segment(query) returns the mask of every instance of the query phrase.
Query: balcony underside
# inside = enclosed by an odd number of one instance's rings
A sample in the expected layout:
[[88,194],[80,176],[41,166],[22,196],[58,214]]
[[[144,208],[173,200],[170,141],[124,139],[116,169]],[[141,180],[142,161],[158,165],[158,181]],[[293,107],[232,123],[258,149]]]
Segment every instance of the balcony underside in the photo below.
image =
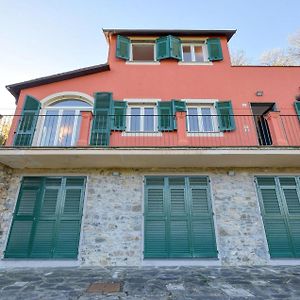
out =
[[0,163],[15,169],[34,168],[48,168],[52,169],[61,168],[175,168],[186,167],[190,168],[199,167],[300,167],[300,148],[229,148],[203,148],[199,149],[183,148],[178,149],[170,148],[124,149],[120,148],[116,149],[94,148],[37,148],[6,148],[0,149]]

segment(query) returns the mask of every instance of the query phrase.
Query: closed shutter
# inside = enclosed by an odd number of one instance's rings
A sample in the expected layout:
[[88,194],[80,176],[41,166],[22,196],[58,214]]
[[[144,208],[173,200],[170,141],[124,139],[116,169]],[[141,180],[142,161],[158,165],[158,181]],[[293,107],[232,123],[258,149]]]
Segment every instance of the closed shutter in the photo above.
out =
[[12,225],[5,254],[5,258],[76,258],[78,253],[78,248],[84,195],[85,177],[25,177],[22,183]]
[[296,113],[298,116],[299,122],[300,120],[300,102],[299,101],[294,103],[295,107]]
[[299,189],[296,178],[292,177],[258,177],[256,178],[260,198],[261,210],[263,218],[266,235],[269,247],[269,251],[272,258],[285,258],[300,257],[300,232],[299,228],[300,224],[300,206]]
[[112,129],[114,130],[118,130],[122,131],[126,129],[126,116],[127,102],[125,101],[115,101],[117,100],[113,101],[113,108]]
[[235,130],[235,122],[233,112],[232,105],[231,101],[219,101],[221,102],[216,102],[216,108],[218,116],[218,124],[220,131],[231,131]]
[[145,250],[144,254],[145,258],[157,258],[161,257],[170,258],[185,258],[200,257],[213,258],[217,256],[214,229],[210,199],[206,177],[189,177],[175,176],[173,177],[147,177],[145,188]]
[[126,37],[118,35],[117,38],[116,55],[116,57],[121,59],[128,60],[130,59],[130,39]]
[[30,253],[31,246],[32,240],[32,231],[34,226],[35,220],[38,214],[38,207],[41,195],[41,187],[42,179],[39,177],[27,177],[22,180],[21,186],[15,210],[13,217],[13,221],[11,227],[8,242],[6,247],[5,256],[7,258],[24,258],[29,257]]
[[95,94],[95,98],[93,114],[93,118],[91,134],[90,144],[96,146],[108,146],[109,144],[111,128],[112,101],[112,93],[100,92]]
[[20,118],[17,130],[14,141],[14,146],[30,146],[32,143],[33,138],[40,109],[40,102],[34,98],[30,96],[26,96],[25,102],[23,108],[22,114]]
[[208,58],[211,61],[218,61],[223,60],[223,57],[221,43],[220,38],[209,38],[211,39],[207,39]]
[[161,131],[173,131],[175,128],[175,118],[173,110],[173,106],[172,101],[160,101],[162,102],[158,102],[158,130]]

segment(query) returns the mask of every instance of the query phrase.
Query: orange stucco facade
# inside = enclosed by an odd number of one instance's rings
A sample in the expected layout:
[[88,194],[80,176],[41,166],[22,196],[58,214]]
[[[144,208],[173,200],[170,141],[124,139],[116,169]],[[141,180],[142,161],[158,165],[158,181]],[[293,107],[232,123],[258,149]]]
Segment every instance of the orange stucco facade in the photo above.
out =
[[[141,64],[127,63],[123,60],[116,57],[116,35],[109,35],[107,39],[109,48],[108,59],[110,70],[93,74],[33,87],[21,90],[16,110],[16,115],[21,113],[26,95],[30,95],[40,100],[52,94],[71,91],[84,93],[92,96],[96,92],[112,92],[114,100],[131,99],[159,99],[163,101],[173,99],[209,99],[232,100],[234,115],[252,115],[250,103],[257,102],[265,103],[269,102],[276,103],[277,110],[282,115],[295,115],[294,101],[296,95],[300,94],[300,67],[275,67],[253,66],[231,66],[226,36],[220,36],[224,60],[202,65],[186,65],[178,63],[176,59],[165,59],[156,64]],[[222,145],[235,146],[235,136],[243,134],[244,128],[238,124],[235,132],[225,133],[227,138]],[[118,146],[128,142],[130,136],[122,140],[119,132],[113,132],[111,138],[111,145]],[[245,137],[245,145],[256,145],[257,141],[254,130],[249,129],[251,133]],[[292,128],[292,132],[300,132],[300,124],[295,117],[293,122],[285,125]],[[296,145],[300,143],[300,134],[289,138]],[[18,119],[17,117],[13,121],[12,132],[16,130]],[[211,140],[202,139],[202,143],[210,145]],[[256,96],[256,91],[263,91],[263,96]],[[278,130],[278,124],[272,125],[272,130]],[[12,133],[8,142],[12,143]]]

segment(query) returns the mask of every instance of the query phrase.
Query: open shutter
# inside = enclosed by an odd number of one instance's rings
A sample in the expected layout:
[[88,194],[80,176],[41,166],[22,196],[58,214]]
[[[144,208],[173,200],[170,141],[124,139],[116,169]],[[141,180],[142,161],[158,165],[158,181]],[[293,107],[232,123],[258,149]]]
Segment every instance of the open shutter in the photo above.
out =
[[22,114],[20,118],[19,123],[15,137],[14,142],[14,146],[30,146],[32,143],[37,121],[40,108],[40,102],[34,98],[30,96],[26,96],[25,102],[23,108]]
[[93,113],[93,120],[91,134],[90,144],[97,146],[108,146],[110,137],[111,125],[112,100],[112,93],[100,92],[95,94],[94,108]]
[[298,101],[294,103],[295,107],[296,113],[298,116],[299,122],[300,120],[300,102]]
[[144,258],[159,258],[168,257],[167,229],[167,221],[166,217],[167,213],[167,207],[165,193],[166,193],[165,188],[164,177],[150,177],[146,179],[145,192],[145,221]]
[[173,106],[172,101],[160,101],[162,102],[158,102],[158,127],[159,131],[173,131],[175,128],[175,119],[173,111]]
[[190,210],[191,216],[191,237],[193,252],[193,257],[200,257],[213,258],[217,257],[217,251],[213,216],[211,200],[210,191],[208,184],[208,177],[189,177],[188,187],[189,203]]
[[208,57],[209,61],[218,61],[223,60],[223,57],[221,43],[220,38],[208,38],[206,44],[207,42],[208,53]]
[[186,103],[185,101],[177,100],[170,100],[172,101],[173,111],[174,113],[179,112],[186,112]]
[[181,41],[180,39],[173,36],[168,36],[170,48],[170,57],[178,60],[182,60],[181,47]]
[[293,253],[292,246],[289,234],[288,226],[286,221],[283,208],[281,204],[279,191],[276,185],[274,177],[259,177],[256,179],[260,198],[261,210],[263,217],[265,230],[269,248],[269,251],[272,258],[284,258],[293,257]]
[[84,195],[85,179],[84,177],[67,177],[63,179],[64,193],[62,197],[61,206],[61,213],[58,220],[56,239],[54,249],[53,258],[77,258],[81,224]]
[[40,201],[41,191],[41,185],[42,179],[39,177],[27,177],[23,178],[14,214],[9,236],[8,242],[6,247],[5,256],[7,258],[25,258],[29,257],[31,249],[33,229],[35,225],[38,212],[38,206]]
[[221,102],[216,102],[216,108],[218,116],[218,123],[220,131],[231,131],[235,130],[235,124],[233,112],[232,105],[231,101],[219,101]]
[[130,39],[126,37],[119,35],[117,37],[116,57],[117,57],[121,59],[128,60],[130,59]]
[[169,58],[170,54],[169,38],[167,36],[161,37],[157,39],[156,40],[156,60],[160,61],[158,60]]
[[122,131],[126,129],[126,116],[127,102],[125,101],[113,101],[113,108],[112,129],[114,130],[118,130]]

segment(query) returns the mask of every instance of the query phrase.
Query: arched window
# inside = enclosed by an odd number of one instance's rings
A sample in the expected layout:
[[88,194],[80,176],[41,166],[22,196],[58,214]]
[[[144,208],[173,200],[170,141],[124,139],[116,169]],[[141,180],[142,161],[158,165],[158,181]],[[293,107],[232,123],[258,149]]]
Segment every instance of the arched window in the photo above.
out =
[[38,130],[39,135],[37,141],[37,145],[46,147],[49,146],[68,147],[76,145],[79,135],[80,126],[81,122],[81,111],[91,111],[93,106],[89,103],[81,100],[75,99],[65,99],[53,102],[47,106],[42,109],[40,118],[39,122],[39,126],[40,130]]

